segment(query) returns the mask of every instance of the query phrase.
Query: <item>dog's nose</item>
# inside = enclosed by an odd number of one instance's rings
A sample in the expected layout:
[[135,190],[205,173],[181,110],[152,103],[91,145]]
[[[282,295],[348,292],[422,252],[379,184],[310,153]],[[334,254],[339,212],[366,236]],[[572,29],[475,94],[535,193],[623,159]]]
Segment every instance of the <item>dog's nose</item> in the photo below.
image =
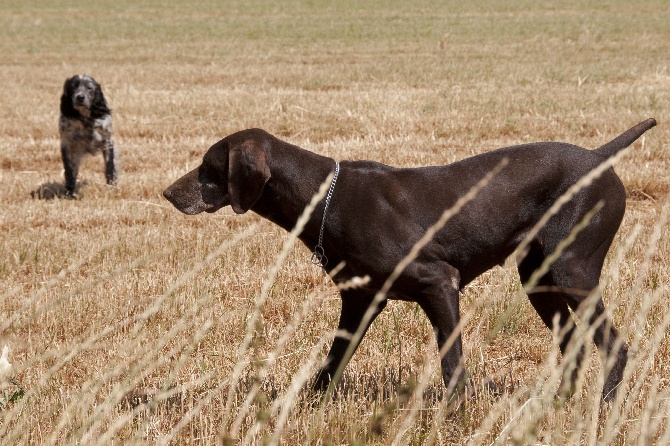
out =
[[163,191],[163,195],[167,200],[171,200],[172,194],[172,192],[168,189],[166,189]]

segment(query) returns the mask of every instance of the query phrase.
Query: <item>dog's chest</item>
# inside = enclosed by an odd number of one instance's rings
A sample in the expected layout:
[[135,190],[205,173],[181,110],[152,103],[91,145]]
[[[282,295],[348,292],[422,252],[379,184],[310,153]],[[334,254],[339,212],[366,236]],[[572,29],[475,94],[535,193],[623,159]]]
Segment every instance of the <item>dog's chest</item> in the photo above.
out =
[[111,120],[111,116],[106,116],[91,122],[87,122],[76,119],[72,119],[61,116],[59,124],[59,130],[62,144],[71,151],[78,152],[87,152],[93,154],[105,149],[110,145],[112,128]]

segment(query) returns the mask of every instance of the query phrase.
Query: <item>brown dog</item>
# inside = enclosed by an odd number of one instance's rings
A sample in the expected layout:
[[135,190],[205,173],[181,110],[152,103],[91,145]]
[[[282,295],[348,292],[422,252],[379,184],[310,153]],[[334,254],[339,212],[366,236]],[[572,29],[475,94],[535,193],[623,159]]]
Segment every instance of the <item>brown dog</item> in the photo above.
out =
[[[365,287],[341,291],[342,305],[339,329],[327,358],[316,379],[315,388],[326,388],[348,359],[347,350],[355,349],[360,338],[350,336],[362,325],[363,333],[387,302],[375,303],[374,296],[399,262],[438,218],[504,158],[509,162],[482,190],[442,227],[393,284],[387,297],[417,302],[426,313],[435,330],[439,348],[443,347],[459,322],[459,290],[488,269],[505,261],[557,199],[579,180],[657,123],[649,118],[598,149],[591,151],[564,143],[537,143],[503,148],[444,166],[398,169],[370,161],[346,161],[341,163],[294,146],[256,128],[226,136],[207,151],[200,166],[173,183],[163,194],[177,209],[187,214],[213,212],[229,204],[237,214],[251,210],[290,231],[307,204],[331,172],[338,170],[329,199],[316,208],[300,236],[307,247],[331,259],[324,267],[329,274],[342,261],[345,266],[332,277],[336,283],[367,275],[372,279]],[[591,210],[601,206],[571,244],[564,249],[528,296],[545,325],[552,328],[555,315],[561,327],[571,322],[570,308],[574,311],[598,285],[604,259],[625,212],[625,189],[614,171],[610,168],[561,207],[534,236],[517,268],[524,284],[531,276]],[[598,298],[590,321],[597,324],[593,341],[614,362],[604,383],[603,398],[610,399],[615,393],[627,361],[627,346],[618,343],[618,334],[604,312],[604,303]],[[450,391],[464,383],[460,335],[441,358],[443,381]],[[559,345],[564,353],[575,330],[573,325]],[[372,319],[363,317],[372,304]]]

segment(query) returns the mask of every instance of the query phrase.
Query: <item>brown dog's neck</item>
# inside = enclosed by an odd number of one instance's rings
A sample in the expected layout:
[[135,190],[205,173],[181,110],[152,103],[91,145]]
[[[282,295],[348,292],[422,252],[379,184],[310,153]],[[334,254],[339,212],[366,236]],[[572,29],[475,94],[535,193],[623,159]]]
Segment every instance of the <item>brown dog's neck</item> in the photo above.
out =
[[[335,161],[331,158],[312,153],[297,146],[275,139],[266,150],[266,161],[270,170],[271,176],[260,199],[252,207],[253,211],[287,230],[291,231],[302,213],[323,182],[335,168]],[[324,200],[320,201],[300,237],[308,246],[316,243]]]

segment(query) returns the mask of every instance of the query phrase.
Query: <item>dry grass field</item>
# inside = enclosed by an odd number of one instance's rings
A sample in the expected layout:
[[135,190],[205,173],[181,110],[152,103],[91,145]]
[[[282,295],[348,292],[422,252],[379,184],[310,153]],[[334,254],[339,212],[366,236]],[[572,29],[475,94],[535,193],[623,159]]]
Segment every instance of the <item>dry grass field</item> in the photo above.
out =
[[[670,212],[670,10],[665,0],[470,2],[423,0],[413,2],[239,1],[148,2],[0,1],[0,346],[7,344],[12,367],[0,391],[0,444],[473,444],[623,445],[670,444],[670,238],[668,231]],[[477,279],[461,294],[464,346],[475,393],[455,410],[439,397],[442,387],[431,327],[416,304],[392,302],[374,324],[346,370],[341,389],[332,401],[320,405],[318,395],[300,391],[327,352],[340,313],[337,290],[309,260],[310,252],[277,227],[251,213],[238,217],[229,208],[212,215],[183,216],[160,196],[165,187],[199,162],[207,148],[225,135],[244,128],[261,127],[294,144],[337,159],[371,159],[398,166],[440,165],[507,145],[554,139],[594,149],[648,116],[660,121],[615,167],[628,189],[627,213],[607,259],[601,283],[603,296],[631,350],[626,379],[617,400],[601,407],[602,362],[591,342],[576,394],[565,402],[555,399],[560,357],[551,335],[523,297],[513,259]],[[82,167],[80,199],[46,199],[63,184],[57,123],[63,81],[77,72],[92,75],[101,83],[112,110],[122,169],[117,189],[105,186],[102,157],[88,159]],[[249,348],[241,348],[246,333],[253,335]],[[287,257],[278,261],[286,243]]]

